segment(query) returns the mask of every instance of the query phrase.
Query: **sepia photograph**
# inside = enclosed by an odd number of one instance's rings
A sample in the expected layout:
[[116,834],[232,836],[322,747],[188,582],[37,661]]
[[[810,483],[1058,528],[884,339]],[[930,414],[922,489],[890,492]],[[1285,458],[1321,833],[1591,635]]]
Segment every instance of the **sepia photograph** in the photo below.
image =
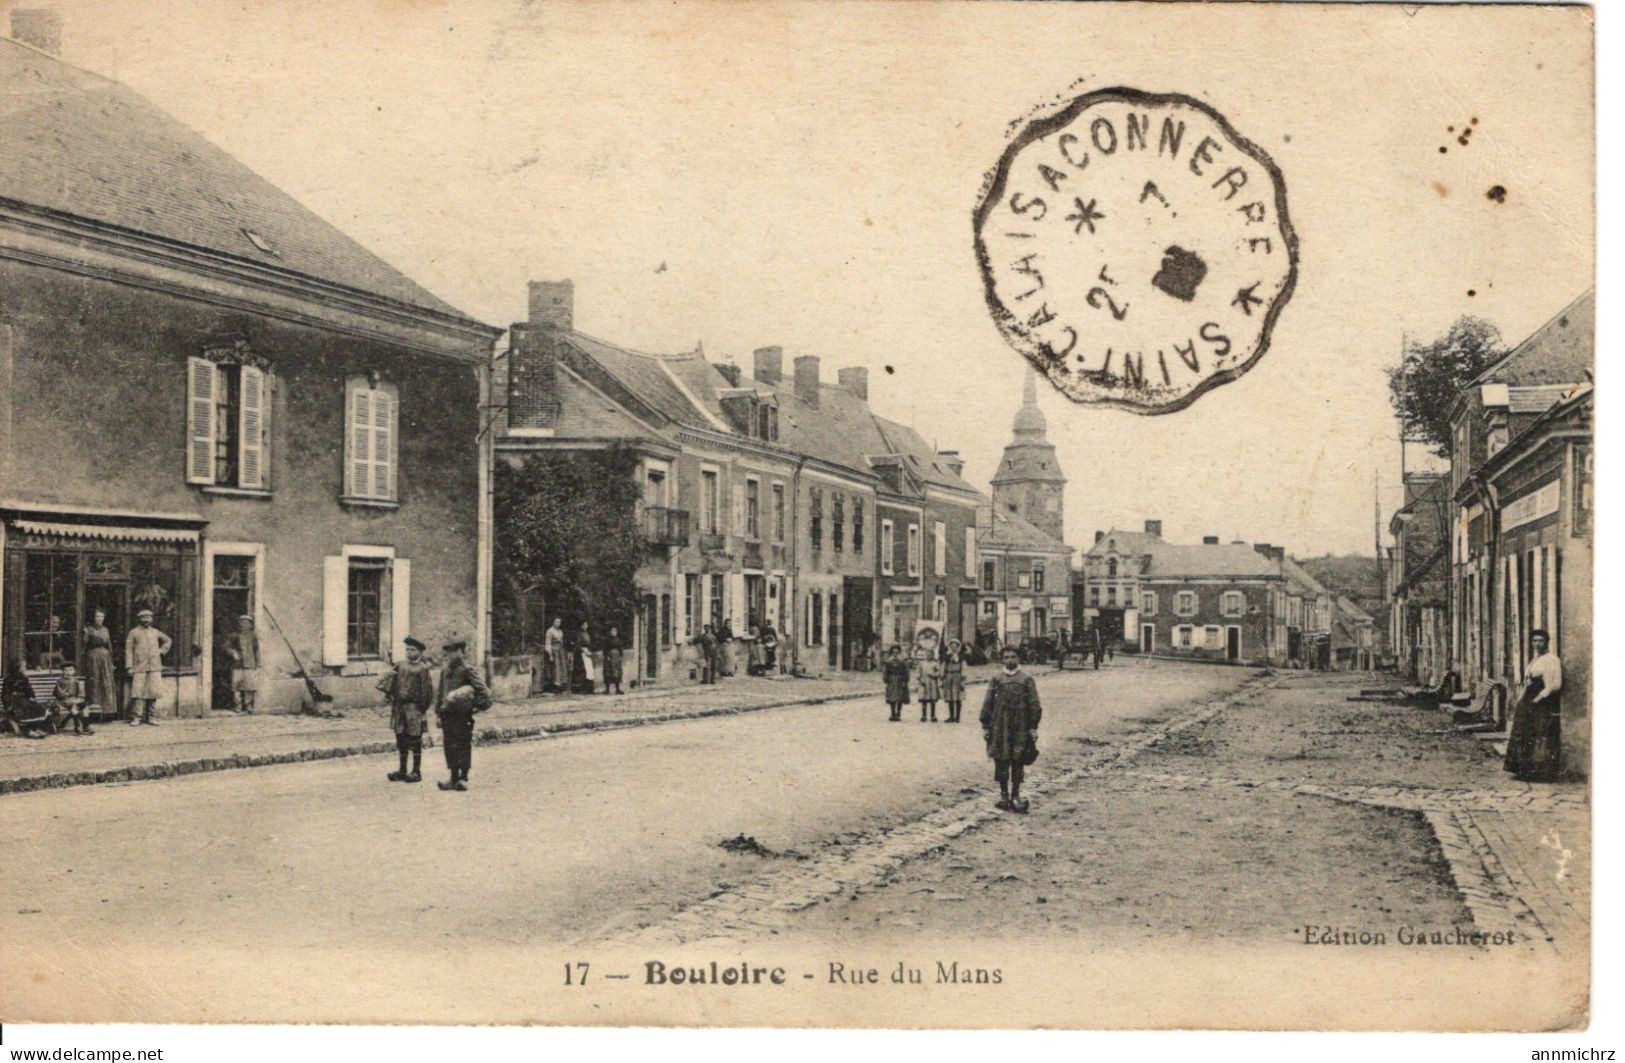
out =
[[1596,137],[1594,11],[1582,5],[480,0],[0,0],[0,1019],[7,1034],[45,1024],[1583,1032],[1591,1021]]

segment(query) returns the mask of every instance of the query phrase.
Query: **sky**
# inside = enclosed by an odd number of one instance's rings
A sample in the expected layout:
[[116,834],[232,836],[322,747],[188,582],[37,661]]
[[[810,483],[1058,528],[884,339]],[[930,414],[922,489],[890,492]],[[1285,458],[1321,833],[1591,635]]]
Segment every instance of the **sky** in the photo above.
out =
[[1193,95],[1214,107],[1280,167],[1300,248],[1300,277],[1264,358],[1241,380],[1213,390],[1183,412],[1155,417],[1076,404],[1042,384],[1040,398],[1065,473],[1068,540],[1086,546],[1096,530],[1162,519],[1167,539],[1191,542],[1205,534],[1282,544],[1298,555],[1373,552],[1377,506],[1384,526],[1397,501],[1401,456],[1382,371],[1398,361],[1404,336],[1434,338],[1465,312],[1485,317],[1515,343],[1592,285],[1594,230],[1591,16],[1585,9],[1266,5],[766,4],[534,4],[510,0],[228,3],[193,0],[63,0],[64,59],[128,83],[458,308],[497,326],[524,318],[527,280],[572,278],[578,329],[652,353],[703,349],[748,367],[756,346],[820,356],[828,382],[841,365],[868,365],[872,405],[967,458],[967,478],[986,487],[1020,401],[1024,361],[1004,343],[988,314],[972,249],[971,215],[984,179],[1023,119],[1090,89],[1117,85]]

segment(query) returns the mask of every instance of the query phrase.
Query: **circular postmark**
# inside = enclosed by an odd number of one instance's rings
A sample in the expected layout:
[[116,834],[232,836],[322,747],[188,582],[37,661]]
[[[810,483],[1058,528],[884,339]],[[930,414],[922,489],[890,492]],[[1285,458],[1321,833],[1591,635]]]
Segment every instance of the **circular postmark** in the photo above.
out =
[[1210,106],[1187,96],[1112,87],[1083,94],[1054,115],[1035,119],[1016,135],[989,176],[975,215],[975,245],[990,310],[1004,338],[1075,401],[1121,406],[1144,414],[1180,410],[1209,389],[1243,375],[1266,352],[1274,322],[1295,288],[1298,244],[1288,217],[1284,181],[1271,159]]

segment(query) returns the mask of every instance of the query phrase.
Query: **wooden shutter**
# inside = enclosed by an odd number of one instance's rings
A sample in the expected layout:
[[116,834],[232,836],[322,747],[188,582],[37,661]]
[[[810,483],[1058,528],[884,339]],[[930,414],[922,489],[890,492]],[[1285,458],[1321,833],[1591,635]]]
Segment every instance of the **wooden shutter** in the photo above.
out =
[[368,497],[371,493],[372,460],[371,456],[372,432],[371,403],[372,394],[369,389],[357,387],[350,392],[348,427],[346,435],[348,453],[346,465],[348,476],[346,494],[352,497]]
[[213,363],[201,358],[188,358],[188,393],[186,479],[188,483],[203,484],[214,484],[216,432],[215,405],[218,386],[218,371]]
[[245,365],[240,368],[239,450],[239,486],[245,488],[265,488],[268,479],[266,463],[268,436],[267,414],[269,409],[266,373],[256,368]]
[[392,500],[395,496],[395,475],[394,462],[396,430],[395,400],[384,391],[376,390],[371,393],[371,409],[373,425],[372,468],[372,497]]
[[411,561],[397,558],[391,563],[391,579],[390,640],[395,660],[400,660],[405,658],[405,639],[410,633],[410,599]]
[[742,483],[734,483],[732,495],[733,499],[732,514],[729,530],[733,535],[744,535],[746,530],[744,522],[745,502],[745,490]]
[[348,582],[349,568],[348,559],[343,556],[328,556],[323,559],[323,603],[322,658],[324,665],[343,666],[348,660],[347,632],[348,610]]

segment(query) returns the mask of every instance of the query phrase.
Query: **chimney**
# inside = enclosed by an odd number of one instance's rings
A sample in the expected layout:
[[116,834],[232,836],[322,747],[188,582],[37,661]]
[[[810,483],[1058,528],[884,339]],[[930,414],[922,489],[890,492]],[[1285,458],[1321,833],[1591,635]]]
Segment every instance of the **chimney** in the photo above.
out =
[[1156,537],[1161,538],[1162,534],[1162,521],[1159,519],[1147,519],[1144,523],[1144,529],[1145,533]]
[[838,369],[838,380],[841,387],[850,392],[860,399],[866,402],[868,393],[868,376],[867,369],[863,367],[847,367]]
[[13,40],[33,47],[54,57],[60,57],[61,47],[62,19],[60,13],[53,9],[45,8],[17,8],[11,14],[11,36]]
[[771,346],[756,349],[754,353],[754,378],[758,381],[771,386],[777,386],[782,378],[783,347]]
[[794,359],[794,392],[797,398],[811,406],[818,407],[820,398],[820,360],[818,356],[804,355]]
[[715,365],[716,370],[727,382],[732,387],[739,387],[741,383],[741,368],[737,365],[730,363],[720,363]]
[[1231,545],[1247,545],[1246,540],[1241,539],[1231,540]]
[[573,282],[569,280],[555,281],[531,281],[529,285],[529,323],[535,326],[566,331],[573,331]]
[[1254,551],[1267,558],[1271,557],[1271,543],[1254,543]]
[[1097,545],[1105,539],[1105,532],[1102,530],[1095,530],[1094,541]]
[[1203,537],[1203,545],[1219,545],[1220,541],[1219,537],[1215,535],[1208,535]]
[[[962,475],[964,467],[964,461],[957,450],[939,450],[937,455],[939,462],[956,476]],[[844,374],[850,371],[844,369],[840,371]]]
[[1283,562],[1285,559],[1285,550],[1284,546],[1272,546],[1269,550],[1269,557],[1278,562]]

